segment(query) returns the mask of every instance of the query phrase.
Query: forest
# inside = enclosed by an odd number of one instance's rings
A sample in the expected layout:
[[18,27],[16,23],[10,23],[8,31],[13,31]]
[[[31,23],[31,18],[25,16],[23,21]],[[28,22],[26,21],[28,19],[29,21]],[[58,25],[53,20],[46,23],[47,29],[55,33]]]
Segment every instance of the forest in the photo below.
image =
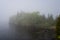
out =
[[38,12],[18,12],[17,14],[10,17],[9,22],[10,27],[13,31],[13,28],[16,32],[16,35],[18,35],[17,38],[18,36],[20,37],[15,39],[17,39],[21,38],[25,40],[24,35],[26,36],[26,34],[30,37],[26,40],[55,40],[56,38],[56,28],[57,18],[59,17],[54,18],[52,14],[47,16],[47,18],[45,15],[41,15],[40,12],[36,11]]

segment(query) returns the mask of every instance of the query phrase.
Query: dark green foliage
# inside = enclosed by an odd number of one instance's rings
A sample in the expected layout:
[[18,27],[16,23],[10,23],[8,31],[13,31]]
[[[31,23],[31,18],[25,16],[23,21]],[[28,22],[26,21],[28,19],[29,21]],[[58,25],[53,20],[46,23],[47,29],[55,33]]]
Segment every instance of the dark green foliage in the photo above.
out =
[[56,30],[57,28],[57,33],[60,34],[60,15],[57,19]]
[[56,28],[57,38],[59,39],[60,39],[60,38],[58,38],[58,35],[60,37],[60,16],[58,17],[57,18]]
[[[45,32],[40,29],[45,28],[43,30],[46,28],[50,28],[54,26],[55,26],[55,22],[54,24],[55,21],[52,15],[48,16],[48,18],[45,17],[45,15],[40,15],[40,13],[38,12],[31,12],[33,13],[25,12],[20,12],[22,13],[18,13],[17,15],[11,17],[10,20],[10,24],[15,25],[15,29],[17,32],[21,32],[22,29],[22,32],[28,32],[31,37],[32,35],[32,39],[34,40],[37,39],[40,35],[44,33]],[[14,27],[13,26],[13,28],[14,28]]]

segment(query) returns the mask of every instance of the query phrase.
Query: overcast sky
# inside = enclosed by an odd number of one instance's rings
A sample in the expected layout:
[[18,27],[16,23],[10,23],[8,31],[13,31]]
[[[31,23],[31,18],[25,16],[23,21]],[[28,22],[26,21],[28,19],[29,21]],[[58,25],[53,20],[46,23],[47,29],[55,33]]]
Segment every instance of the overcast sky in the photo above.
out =
[[16,11],[21,11],[22,10],[27,12],[30,11],[40,11],[42,15],[43,14],[47,15],[49,13],[54,15],[55,16],[59,14],[60,12],[60,0],[0,0],[0,21],[7,21],[10,16],[16,14],[18,12]]

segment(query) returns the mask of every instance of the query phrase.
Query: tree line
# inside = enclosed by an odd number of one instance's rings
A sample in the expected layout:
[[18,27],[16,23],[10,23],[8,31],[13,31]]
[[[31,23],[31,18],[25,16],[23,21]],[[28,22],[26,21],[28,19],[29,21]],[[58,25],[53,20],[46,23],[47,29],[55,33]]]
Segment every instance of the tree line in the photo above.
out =
[[[19,12],[21,13],[16,13],[18,14],[11,17],[10,18],[9,22],[10,26],[10,27],[14,29],[14,27],[17,32],[21,32],[22,29],[22,32],[28,32],[29,34],[30,35],[31,35],[33,40],[37,39],[40,34],[43,33],[45,33],[42,31],[47,30],[52,30],[53,29],[54,31],[56,27],[56,19],[53,18],[53,15],[48,15],[48,17],[44,16],[46,15],[41,15],[40,12]],[[55,30],[54,33],[53,35],[55,36]],[[42,35],[43,35],[44,34],[42,34]],[[47,34],[46,33],[46,35],[47,35]],[[43,38],[42,37],[42,39],[43,39]]]

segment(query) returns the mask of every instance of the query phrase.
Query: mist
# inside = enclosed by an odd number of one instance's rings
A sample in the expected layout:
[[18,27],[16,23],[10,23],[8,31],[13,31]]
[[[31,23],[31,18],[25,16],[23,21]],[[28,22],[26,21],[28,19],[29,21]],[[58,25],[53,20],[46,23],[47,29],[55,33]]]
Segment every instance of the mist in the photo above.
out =
[[6,38],[9,36],[7,35],[9,30],[10,30],[9,23],[9,18],[12,16],[17,14],[17,13],[22,11],[27,12],[39,11],[41,15],[45,14],[43,15],[48,16],[48,14],[52,14],[55,19],[60,13],[60,0],[0,0],[0,39],[3,40],[1,39],[5,36],[8,36]]

